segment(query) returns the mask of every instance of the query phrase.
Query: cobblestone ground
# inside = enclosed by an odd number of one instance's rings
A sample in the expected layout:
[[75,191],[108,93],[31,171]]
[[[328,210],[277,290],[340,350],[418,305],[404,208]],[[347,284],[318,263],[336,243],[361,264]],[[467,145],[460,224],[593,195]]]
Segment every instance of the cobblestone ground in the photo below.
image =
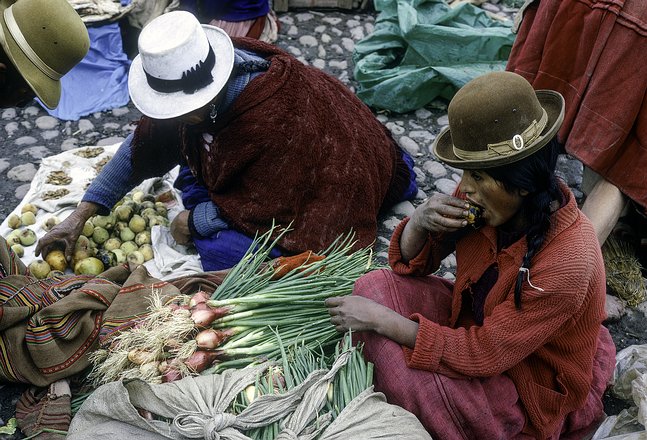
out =
[[[0,113],[0,135],[4,135],[0,152],[0,222],[16,207],[27,191],[42,158],[81,146],[111,145],[126,137],[134,128],[133,122],[141,115],[132,105],[90,115],[78,121],[62,121],[50,116],[35,103],[24,108],[7,108]],[[296,10],[279,15],[281,26],[279,40],[276,44],[304,62],[326,71],[354,89],[351,58],[354,45],[373,30],[376,14],[370,11],[357,12]],[[420,190],[415,200],[399,204],[381,218],[375,249],[377,260],[385,264],[387,246],[391,233],[401,219],[412,212],[423,199],[433,192],[451,193],[460,179],[461,171],[443,165],[432,155],[431,146],[435,137],[447,123],[446,102],[436,101],[425,108],[406,114],[377,113],[377,117],[391,132],[400,145],[414,157],[416,165],[415,169]],[[641,311],[628,311],[614,300],[614,319],[609,324],[618,347],[622,348],[630,344],[647,342],[643,323],[644,315]],[[560,159],[559,173],[573,190],[578,200],[583,199],[580,189],[582,169],[581,162],[565,156]],[[21,387],[0,385],[0,419],[9,417]],[[516,10],[486,2],[482,7],[495,13],[511,17]],[[444,261],[440,274],[452,279],[455,259],[451,256]],[[608,405],[612,413],[616,407]]]

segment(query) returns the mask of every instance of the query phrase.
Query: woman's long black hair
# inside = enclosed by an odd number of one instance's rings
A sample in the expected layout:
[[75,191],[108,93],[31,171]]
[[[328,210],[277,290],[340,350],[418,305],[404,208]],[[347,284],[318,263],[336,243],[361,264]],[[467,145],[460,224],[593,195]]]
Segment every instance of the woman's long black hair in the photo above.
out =
[[542,245],[551,225],[551,203],[556,200],[561,207],[564,198],[559,186],[555,171],[558,156],[561,152],[561,145],[554,138],[547,145],[531,155],[517,162],[502,166],[485,170],[494,179],[502,183],[506,191],[523,190],[528,192],[521,206],[521,214],[527,221],[529,229],[526,235],[527,249],[516,281],[514,298],[517,309],[521,309],[521,289],[524,278],[524,268],[529,280],[529,270],[534,256]]

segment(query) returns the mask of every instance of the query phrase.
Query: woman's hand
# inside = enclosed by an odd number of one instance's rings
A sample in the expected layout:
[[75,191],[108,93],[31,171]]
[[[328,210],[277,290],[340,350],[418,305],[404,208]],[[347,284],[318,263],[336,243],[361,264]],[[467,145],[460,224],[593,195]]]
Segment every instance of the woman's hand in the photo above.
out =
[[364,297],[352,295],[348,296],[328,298],[325,303],[331,316],[331,322],[339,332],[354,331],[373,331],[391,339],[400,344],[413,348],[416,339],[418,324],[414,322],[383,305]]
[[77,208],[64,220],[56,226],[38,241],[35,251],[36,256],[42,255],[45,256],[51,251],[55,249],[63,249],[66,259],[68,263],[72,261],[76,243],[80,235],[87,220],[98,212],[98,206],[90,202],[81,202]]
[[382,314],[386,311],[391,311],[384,306],[364,297],[356,296],[345,296],[341,297],[335,297],[326,299],[325,303],[331,316],[331,322],[339,332],[345,332],[351,329],[354,331],[376,331],[378,323]]
[[417,256],[424,246],[430,232],[452,232],[464,227],[467,225],[466,217],[468,213],[468,205],[466,201],[458,198],[438,193],[435,193],[423,203],[417,207],[404,229],[400,238],[400,250],[403,261],[409,261]]
[[438,193],[435,193],[423,203],[417,207],[413,214],[409,223],[414,227],[420,230],[431,232],[452,232],[466,226],[469,205],[466,201],[459,198]]
[[189,227],[189,210],[184,210],[177,215],[172,222],[170,226],[170,231],[172,236],[178,244],[183,245],[188,245],[191,241],[191,233]]

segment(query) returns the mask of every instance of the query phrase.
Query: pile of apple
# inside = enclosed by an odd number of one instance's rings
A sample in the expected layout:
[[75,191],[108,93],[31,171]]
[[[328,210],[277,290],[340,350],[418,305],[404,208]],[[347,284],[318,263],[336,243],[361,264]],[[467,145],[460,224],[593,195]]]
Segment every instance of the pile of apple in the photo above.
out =
[[5,239],[15,254],[21,258],[24,254],[24,248],[35,244],[37,240],[37,236],[34,230],[29,227],[36,224],[36,215],[38,208],[29,203],[22,206],[20,215],[12,214],[7,218],[7,224],[12,230]]
[[[156,225],[169,226],[167,209],[164,203],[156,200],[154,196],[140,191],[136,191],[119,201],[108,215],[95,215],[86,222],[76,243],[70,267],[76,274],[84,274],[97,275],[107,269],[127,262],[133,264],[142,264],[154,257],[151,241],[151,228]],[[18,229],[22,226],[35,224],[35,214],[37,210],[33,205],[26,204],[22,209],[21,217],[14,214],[8,219],[8,226],[15,230],[8,235],[7,240],[15,254],[21,257],[24,253],[24,246],[32,246],[37,240],[35,232],[28,228]],[[34,260],[29,266],[30,274],[39,279],[58,275],[69,268],[62,250],[53,250],[48,253],[43,260]],[[47,232],[60,221],[52,215],[41,225]]]

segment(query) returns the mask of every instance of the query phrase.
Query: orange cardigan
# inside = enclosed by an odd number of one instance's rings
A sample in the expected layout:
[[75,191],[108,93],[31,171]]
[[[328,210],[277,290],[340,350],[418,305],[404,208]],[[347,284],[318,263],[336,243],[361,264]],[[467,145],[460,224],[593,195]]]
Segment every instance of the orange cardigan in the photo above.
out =
[[[443,327],[416,314],[410,317],[420,323],[414,350],[404,348],[408,366],[456,377],[487,377],[505,373],[513,380],[528,416],[525,432],[543,439],[555,433],[562,419],[569,413],[582,407],[590,390],[593,363],[600,326],[605,317],[605,272],[599,245],[591,223],[580,211],[570,190],[561,185],[568,202],[551,216],[552,226],[540,250],[533,259],[530,274],[531,287],[526,276],[523,286],[521,310],[516,309],[514,303],[514,285],[527,247],[524,237],[507,248],[497,252],[497,230],[487,226],[463,236],[455,245],[457,265],[450,327]],[[389,260],[395,273],[418,276],[426,275],[438,269],[441,259],[453,250],[439,234],[431,234],[421,253],[407,263],[402,261],[399,244],[401,233],[409,219],[405,219],[396,230],[390,243]],[[483,326],[457,327],[463,292],[479,279],[492,262],[498,264],[499,278],[485,300]]]

